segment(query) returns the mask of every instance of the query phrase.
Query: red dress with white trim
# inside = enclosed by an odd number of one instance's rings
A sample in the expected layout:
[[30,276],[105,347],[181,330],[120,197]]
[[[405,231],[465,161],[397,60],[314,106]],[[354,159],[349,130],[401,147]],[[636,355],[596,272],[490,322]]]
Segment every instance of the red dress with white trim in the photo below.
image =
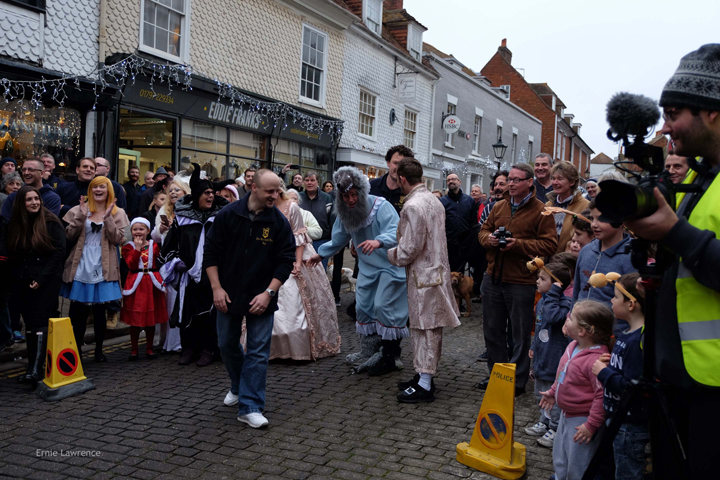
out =
[[125,287],[122,293],[124,297],[121,316],[122,321],[131,326],[142,327],[150,327],[167,321],[168,317],[163,280],[153,260],[160,255],[160,248],[151,239],[148,246],[143,247],[141,251],[136,250],[134,244],[131,242],[123,246],[121,253],[123,258],[130,270],[125,282]]

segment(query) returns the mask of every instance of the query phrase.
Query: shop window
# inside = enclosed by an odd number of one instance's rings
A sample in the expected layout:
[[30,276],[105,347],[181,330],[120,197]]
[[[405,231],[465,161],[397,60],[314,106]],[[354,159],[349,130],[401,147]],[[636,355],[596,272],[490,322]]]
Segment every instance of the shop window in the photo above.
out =
[[187,52],[185,52],[184,43],[188,34],[187,28],[188,22],[188,0],[142,0],[142,25],[140,36],[141,49],[157,56],[176,61],[183,61],[187,56]]
[[173,165],[173,153],[175,122],[171,120],[125,109],[121,109],[119,128],[119,162],[117,174],[118,181],[122,183],[128,181],[127,172],[130,166],[139,166],[141,182],[146,172],[150,171],[154,172],[161,166],[169,167]]
[[227,128],[220,126],[200,122],[187,119],[182,119],[182,132],[181,147],[212,152],[227,153]]
[[411,149],[415,149],[415,141],[417,129],[417,113],[407,109],[405,110],[404,133],[404,145]]
[[0,156],[14,158],[20,165],[26,158],[38,156],[44,153],[50,153],[56,160],[56,172],[61,174],[76,163],[80,156],[80,141],[83,119],[81,114],[76,110],[65,107],[59,107],[32,109],[28,102],[14,101],[6,103],[0,103]]
[[359,115],[359,120],[358,133],[365,136],[373,138],[375,133],[375,129],[376,105],[377,97],[362,89],[360,92]]
[[307,25],[303,25],[303,31],[300,94],[300,101],[324,108],[327,44],[328,39],[327,34]]
[[224,175],[227,171],[228,156],[211,153],[187,150],[183,149],[181,152],[181,158],[186,160],[184,161],[188,163],[195,163],[199,164],[202,172],[205,172],[205,177],[209,180],[216,181],[224,179]]

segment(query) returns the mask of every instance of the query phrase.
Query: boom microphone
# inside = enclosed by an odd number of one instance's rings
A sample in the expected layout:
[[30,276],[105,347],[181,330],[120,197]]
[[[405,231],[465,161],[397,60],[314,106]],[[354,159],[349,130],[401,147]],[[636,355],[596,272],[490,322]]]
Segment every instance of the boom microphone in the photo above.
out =
[[651,128],[657,124],[660,118],[660,112],[656,102],[646,96],[622,92],[614,95],[607,104],[606,111],[606,119],[611,128],[608,132],[608,137],[612,140],[617,141],[625,138],[629,135],[636,136],[642,138],[648,133]]

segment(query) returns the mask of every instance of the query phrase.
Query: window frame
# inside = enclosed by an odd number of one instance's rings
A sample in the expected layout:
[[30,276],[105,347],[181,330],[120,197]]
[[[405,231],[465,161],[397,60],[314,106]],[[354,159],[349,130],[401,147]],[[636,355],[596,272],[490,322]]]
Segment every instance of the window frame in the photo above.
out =
[[517,148],[518,134],[514,132],[512,137],[511,144],[511,155],[512,163],[513,165],[517,163]]
[[[414,150],[417,142],[418,120],[419,112],[412,109],[406,107],[405,110],[403,129],[403,144],[412,150]],[[414,115],[414,130],[409,129],[407,126],[408,118],[408,114]],[[407,132],[412,132],[412,146],[407,144]]]
[[[371,140],[376,140],[377,136],[378,101],[379,95],[366,88],[360,87],[358,101],[358,126],[357,133],[360,137]],[[361,110],[360,106],[362,102],[362,98],[363,94],[368,95],[375,99],[374,106],[374,114],[371,116]],[[372,132],[372,136],[361,132],[361,126],[360,115],[366,115],[374,120],[371,126]]]
[[[181,18],[180,50],[180,54],[176,56],[150,46],[144,45],[144,20],[145,4],[149,1],[157,4],[158,2],[151,0],[140,0],[140,7],[139,42],[138,50],[169,61],[177,63],[185,63],[189,62],[190,56],[190,51],[191,7],[191,0],[183,0],[184,4],[184,13]],[[163,5],[159,5],[164,8],[169,8]]]
[[[382,33],[382,28],[383,4],[383,0],[363,0],[363,8],[362,13],[363,15],[362,20],[365,25],[375,34],[381,37]],[[376,3],[379,7],[379,14],[378,27],[379,31],[376,31],[367,21],[370,2]]]
[[479,150],[481,137],[482,125],[483,116],[475,114],[474,134],[474,138],[472,154],[479,154]]
[[39,0],[36,2],[42,4],[42,6],[37,5],[31,5],[25,1],[21,0],[2,0],[5,2],[24,9],[39,13],[46,13],[47,9],[47,0]]
[[[327,76],[328,61],[329,39],[329,34],[326,32],[306,23],[303,22],[300,49],[300,65],[298,89],[298,102],[320,108],[326,108],[326,98]],[[322,77],[320,88],[320,98],[317,100],[302,95],[302,90],[303,78],[302,73],[304,61],[303,60],[303,50],[305,34],[306,29],[310,30],[324,38],[324,43]],[[318,68],[314,66],[312,68]]]
[[[455,133],[445,133],[445,146],[449,148],[455,148],[453,141]],[[456,115],[457,109],[457,104],[449,101],[448,104],[446,113],[450,115]]]
[[[422,61],[422,33],[419,28],[412,24],[408,24],[407,49],[409,54],[418,61]],[[416,38],[419,48],[417,52],[417,56],[415,56],[413,48],[410,47],[416,42]]]

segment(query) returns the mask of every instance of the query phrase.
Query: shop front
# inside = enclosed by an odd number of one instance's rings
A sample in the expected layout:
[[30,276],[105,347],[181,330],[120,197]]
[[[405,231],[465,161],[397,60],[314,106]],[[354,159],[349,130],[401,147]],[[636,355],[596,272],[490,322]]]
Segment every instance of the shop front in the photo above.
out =
[[[142,175],[148,171],[155,171],[161,166],[177,171],[187,169],[191,163],[199,164],[208,177],[214,180],[234,179],[241,176],[248,167],[269,168],[279,171],[285,164],[293,164],[293,172],[318,171],[322,180],[328,178],[334,165],[333,154],[337,139],[328,134],[309,131],[300,124],[290,120],[274,123],[273,119],[250,105],[219,98],[218,94],[213,90],[214,82],[193,79],[193,90],[184,90],[177,86],[170,91],[165,84],[151,86],[148,79],[138,77],[134,85],[127,85],[117,116],[116,148],[107,147],[115,152],[118,182],[127,181],[127,170],[132,165],[139,166]],[[108,145],[113,145],[112,139],[108,139]]]

